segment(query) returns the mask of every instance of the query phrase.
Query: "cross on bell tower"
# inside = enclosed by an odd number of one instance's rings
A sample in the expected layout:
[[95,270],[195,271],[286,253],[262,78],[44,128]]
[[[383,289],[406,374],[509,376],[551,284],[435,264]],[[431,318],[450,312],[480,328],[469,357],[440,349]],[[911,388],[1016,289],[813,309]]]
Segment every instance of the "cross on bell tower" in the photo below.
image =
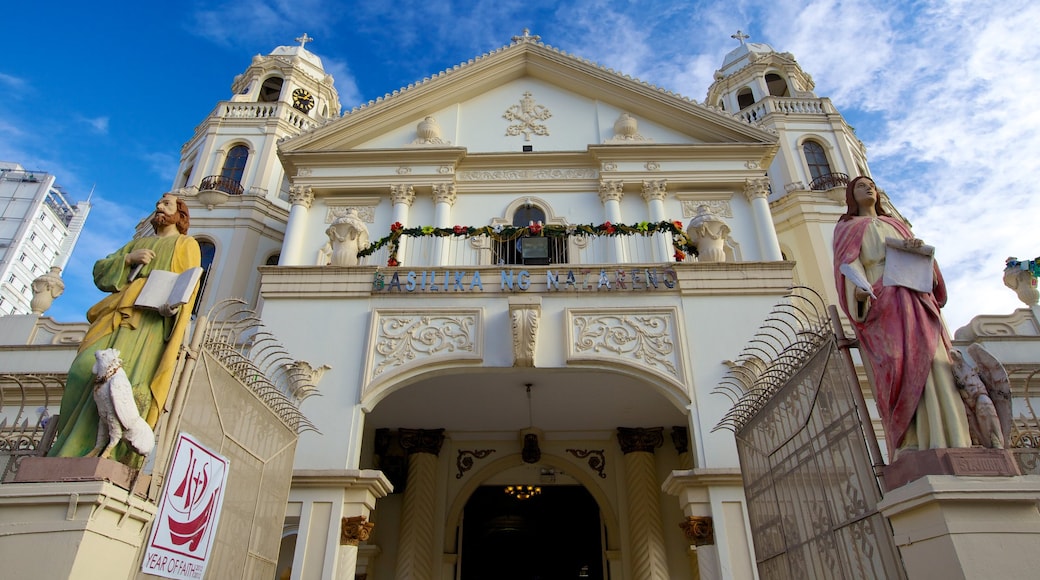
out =
[[295,38],[295,41],[299,42],[301,48],[305,48],[306,43],[311,42],[315,39],[308,36],[306,32],[300,37]]
[[743,33],[739,28],[736,33],[730,36],[732,38],[738,40],[741,45],[745,45],[745,40],[750,38],[750,36]]

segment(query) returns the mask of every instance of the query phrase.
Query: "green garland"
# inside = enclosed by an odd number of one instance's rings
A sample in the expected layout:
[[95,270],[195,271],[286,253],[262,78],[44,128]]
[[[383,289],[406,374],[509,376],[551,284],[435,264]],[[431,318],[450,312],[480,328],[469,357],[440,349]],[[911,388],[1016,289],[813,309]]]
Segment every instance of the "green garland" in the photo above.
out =
[[529,236],[541,236],[553,238],[564,238],[577,235],[584,236],[652,235],[658,233],[671,234],[676,260],[681,261],[688,255],[697,255],[696,249],[678,221],[640,222],[634,225],[613,224],[609,221],[599,225],[588,224],[570,225],[545,225],[537,224],[521,227],[496,225],[492,226],[474,227],[457,225],[452,228],[439,228],[428,226],[406,228],[399,222],[394,223],[389,234],[357,253],[359,258],[371,255],[383,247],[389,245],[389,257],[387,263],[389,267],[401,266],[397,257],[401,235],[414,237],[444,237],[451,236],[462,237],[487,236],[497,242],[506,242]]
[[1034,278],[1040,277],[1040,256],[1032,260],[1026,260],[1020,261],[1016,258],[1007,258],[1006,264],[1006,268],[1020,269],[1022,270],[1029,271]]

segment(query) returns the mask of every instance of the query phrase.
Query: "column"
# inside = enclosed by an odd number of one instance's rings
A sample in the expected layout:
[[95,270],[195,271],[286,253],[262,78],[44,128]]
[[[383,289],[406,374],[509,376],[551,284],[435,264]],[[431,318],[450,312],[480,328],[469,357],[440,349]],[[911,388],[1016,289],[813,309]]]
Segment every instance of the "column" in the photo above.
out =
[[[397,184],[390,185],[390,195],[392,203],[392,209],[391,224],[396,223],[400,223],[405,226],[408,227],[409,211],[415,199],[414,188],[412,185]],[[402,236],[398,241],[398,260],[401,261],[406,257],[406,248],[407,240]]]
[[311,187],[307,185],[291,185],[289,195],[291,206],[286,227],[281,255],[279,261],[279,265],[300,265],[304,263],[302,258],[307,217],[314,198]]
[[619,428],[617,437],[624,457],[630,542],[630,559],[634,580],[657,580],[669,577],[659,505],[659,494],[660,486],[656,478],[654,450],[663,445],[663,428]]
[[[620,204],[620,200],[623,194],[623,181],[617,180],[600,180],[599,195],[601,202],[604,206],[605,221],[613,223],[622,223]],[[622,236],[613,236],[614,263],[623,263],[626,261],[625,256],[624,244]]]
[[444,429],[429,430],[401,428],[399,432],[400,445],[408,454],[408,469],[400,529],[400,543],[396,566],[396,579],[401,580],[432,580],[434,576],[434,536],[437,484],[436,480],[437,458],[444,439]]
[[[642,185],[642,196],[648,207],[649,221],[654,222],[666,221],[664,202],[667,191],[667,180],[643,180]],[[671,236],[665,233],[656,233],[653,237],[654,262],[666,262],[673,261],[673,253]]]
[[359,516],[342,517],[341,522],[340,537],[336,570],[336,579],[347,580],[354,580],[356,571],[358,558],[358,548],[360,541],[368,541],[374,524],[367,521],[366,516],[358,515]]
[[[457,199],[455,183],[446,183],[434,184],[433,189],[434,205],[434,226],[440,228],[449,228],[453,226],[451,222],[451,209]],[[449,264],[448,253],[451,245],[449,237],[438,237],[434,239],[434,255],[433,265],[445,265]]]
[[749,178],[745,180],[744,194],[750,204],[759,242],[759,248],[762,261],[782,261],[780,247],[768,202],[769,186],[769,178]]

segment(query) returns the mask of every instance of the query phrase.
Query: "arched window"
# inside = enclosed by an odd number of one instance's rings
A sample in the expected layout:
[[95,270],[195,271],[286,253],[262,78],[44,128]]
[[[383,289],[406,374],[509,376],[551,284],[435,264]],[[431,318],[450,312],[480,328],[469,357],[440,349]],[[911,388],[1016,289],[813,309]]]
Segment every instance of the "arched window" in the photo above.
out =
[[790,96],[788,86],[785,80],[780,75],[773,73],[765,74],[765,79],[770,96],[785,97]]
[[258,97],[258,102],[275,102],[279,100],[284,80],[279,77],[270,77],[265,79],[260,89]]
[[237,183],[241,183],[249,153],[247,147],[243,145],[237,145],[231,149],[226,158],[221,173],[221,177],[232,180]]
[[[493,259],[496,264],[536,264],[567,263],[567,242],[565,237],[535,236],[530,236],[495,243]],[[512,223],[513,227],[523,227],[535,223],[546,224],[546,212],[538,206],[528,203],[517,208],[513,216]]]
[[192,309],[192,315],[197,315],[201,304],[203,295],[205,290],[209,275],[211,271],[215,256],[215,245],[210,241],[198,239],[201,255],[201,266],[203,269],[203,273],[200,279],[199,286],[195,302]]
[[750,88],[745,88],[740,90],[737,95],[737,100],[739,108],[742,109],[752,105],[755,102],[753,94]]
[[[825,176],[829,176],[832,172],[825,152],[822,146],[814,141],[808,140],[803,143],[803,151],[809,171],[810,179],[814,182]],[[810,185],[811,189],[814,186]]]

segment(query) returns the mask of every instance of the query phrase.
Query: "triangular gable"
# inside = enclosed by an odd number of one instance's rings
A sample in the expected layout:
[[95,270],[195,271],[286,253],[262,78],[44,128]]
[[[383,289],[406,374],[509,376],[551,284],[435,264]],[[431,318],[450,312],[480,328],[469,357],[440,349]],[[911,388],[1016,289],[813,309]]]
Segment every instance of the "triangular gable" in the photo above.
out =
[[[361,107],[335,121],[280,145],[283,153],[398,148],[435,145],[472,148],[471,151],[519,151],[523,145],[531,145],[535,150],[582,151],[589,145],[608,143],[615,137],[614,124],[623,112],[631,114],[638,122],[638,135],[626,144],[641,142],[660,144],[772,144],[777,137],[729,115],[530,40],[521,40]],[[440,143],[418,143],[417,125],[429,116],[440,126]],[[524,118],[525,98],[532,99],[526,104],[545,108],[552,116],[540,121],[535,108],[529,122],[504,119],[510,109]],[[509,125],[521,125],[516,136],[506,136]],[[538,135],[536,125],[543,125],[548,135]]]

